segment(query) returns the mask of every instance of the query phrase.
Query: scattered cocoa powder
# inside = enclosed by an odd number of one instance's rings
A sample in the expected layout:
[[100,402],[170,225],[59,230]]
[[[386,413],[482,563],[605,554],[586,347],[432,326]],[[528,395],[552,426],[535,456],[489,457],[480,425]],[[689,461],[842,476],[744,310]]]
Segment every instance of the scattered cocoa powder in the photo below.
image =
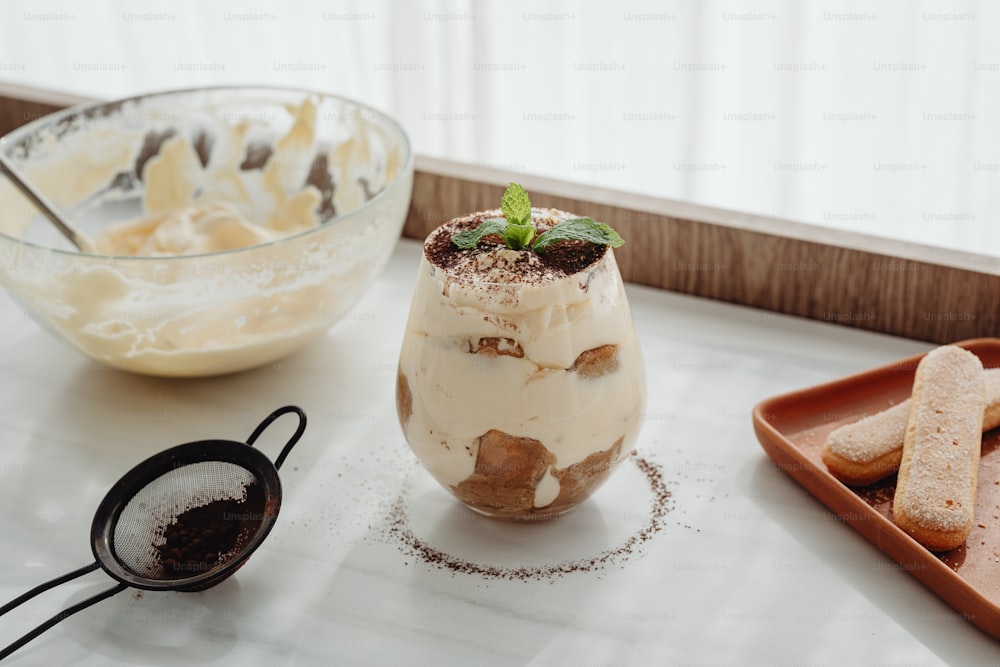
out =
[[406,497],[400,495],[390,509],[387,529],[389,538],[396,543],[401,552],[436,568],[459,574],[478,576],[488,580],[510,580],[514,581],[547,580],[551,581],[573,573],[599,572],[614,566],[623,566],[629,559],[642,555],[644,545],[664,529],[667,514],[674,508],[672,495],[664,480],[661,467],[634,452],[629,456],[649,483],[652,494],[649,517],[646,523],[617,546],[588,557],[552,564],[518,567],[495,566],[467,560],[442,551],[415,535],[409,525]]

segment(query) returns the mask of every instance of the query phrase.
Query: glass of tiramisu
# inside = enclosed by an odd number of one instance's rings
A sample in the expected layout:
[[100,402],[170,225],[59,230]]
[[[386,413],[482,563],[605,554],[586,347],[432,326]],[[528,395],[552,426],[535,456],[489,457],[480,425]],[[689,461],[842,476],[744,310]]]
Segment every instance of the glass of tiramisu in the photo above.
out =
[[558,517],[584,501],[632,451],[641,423],[645,397],[644,368],[628,303],[612,248],[623,241],[609,226],[553,209],[532,208],[525,191],[514,183],[505,193],[501,209],[458,217],[434,230],[426,239],[399,361],[396,392],[398,415],[408,443],[419,460],[442,485],[474,511],[498,518],[535,520]]

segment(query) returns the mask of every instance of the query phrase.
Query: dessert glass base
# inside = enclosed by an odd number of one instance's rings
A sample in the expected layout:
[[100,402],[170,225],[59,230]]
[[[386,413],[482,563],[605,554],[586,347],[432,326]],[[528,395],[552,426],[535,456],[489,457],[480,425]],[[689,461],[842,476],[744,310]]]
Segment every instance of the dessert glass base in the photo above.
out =
[[[641,424],[645,398],[644,367],[620,274],[611,248],[574,241],[542,253],[509,250],[502,244],[483,244],[475,250],[459,250],[451,244],[451,236],[501,212],[489,211],[452,220],[429,235],[425,245],[399,361],[396,391],[398,416],[408,443],[420,462],[442,485],[472,510],[493,517],[528,521],[555,518],[573,509],[590,496],[631,452]],[[533,221],[540,232],[571,215],[550,209],[533,209]]]

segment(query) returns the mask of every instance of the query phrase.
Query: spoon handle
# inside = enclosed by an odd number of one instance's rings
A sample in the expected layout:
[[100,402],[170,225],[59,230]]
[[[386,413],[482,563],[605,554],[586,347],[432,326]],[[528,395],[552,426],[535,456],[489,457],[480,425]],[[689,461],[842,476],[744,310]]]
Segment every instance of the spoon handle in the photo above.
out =
[[87,237],[67,223],[61,214],[57,212],[57,208],[47,197],[21,176],[19,172],[4,154],[0,151],[0,170],[39,210],[48,220],[52,222],[67,239],[80,251],[91,253],[95,251],[93,245]]

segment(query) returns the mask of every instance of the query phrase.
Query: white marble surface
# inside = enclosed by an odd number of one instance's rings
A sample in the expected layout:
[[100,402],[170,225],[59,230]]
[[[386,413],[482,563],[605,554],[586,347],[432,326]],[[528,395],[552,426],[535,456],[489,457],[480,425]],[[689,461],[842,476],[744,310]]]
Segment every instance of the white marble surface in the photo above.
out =
[[[232,377],[172,382],[124,374],[92,364],[41,331],[5,296],[0,297],[0,373],[0,599],[9,599],[37,583],[90,561],[88,533],[94,510],[107,489],[129,467],[166,446],[208,437],[243,439],[268,411],[287,402],[301,405],[311,418],[306,434],[284,467],[285,502],[272,535],[236,577],[202,593],[123,593],[63,622],[12,657],[9,664],[441,665],[902,664],[984,664],[996,660],[998,646],[862,539],[769,462],[751,430],[750,410],[758,400],[921,351],[921,344],[631,286],[630,297],[649,369],[649,407],[638,450],[661,466],[675,503],[665,526],[636,557],[596,573],[572,573],[551,581],[492,580],[440,570],[403,553],[384,533],[387,505],[402,494],[413,532],[451,554],[485,563],[538,565],[597,554],[623,540],[649,514],[649,486],[630,462],[587,503],[562,521],[523,527],[472,517],[416,467],[397,426],[394,405],[394,369],[420,246],[403,240],[384,274],[350,316],[316,344],[280,363]],[[112,583],[100,571],[42,595],[0,622],[0,644],[5,645],[42,619]],[[276,424],[259,445],[273,455],[285,434]]]

